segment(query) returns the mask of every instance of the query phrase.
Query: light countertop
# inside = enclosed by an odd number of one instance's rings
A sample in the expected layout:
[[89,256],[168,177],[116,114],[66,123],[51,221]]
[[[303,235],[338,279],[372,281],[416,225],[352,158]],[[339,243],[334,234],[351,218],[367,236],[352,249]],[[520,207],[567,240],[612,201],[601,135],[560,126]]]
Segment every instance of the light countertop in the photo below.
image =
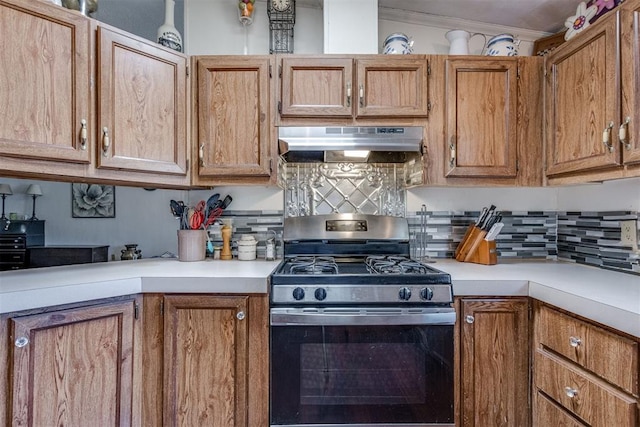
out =
[[[147,293],[267,293],[269,276],[280,261],[231,261],[209,260],[198,262],[180,262],[174,259],[162,259],[158,258],[11,271],[0,273],[0,313],[130,294]],[[506,262],[491,266],[457,262],[453,260],[437,260],[433,266],[452,275],[454,296],[529,296],[591,319],[640,338],[640,276],[622,273],[566,262],[542,261]]]

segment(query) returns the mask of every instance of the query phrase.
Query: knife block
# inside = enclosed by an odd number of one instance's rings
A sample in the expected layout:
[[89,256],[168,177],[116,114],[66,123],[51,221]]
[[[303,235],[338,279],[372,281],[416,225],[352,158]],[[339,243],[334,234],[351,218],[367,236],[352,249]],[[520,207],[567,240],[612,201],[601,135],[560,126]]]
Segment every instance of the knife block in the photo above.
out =
[[468,262],[486,265],[492,265],[497,264],[496,241],[489,241],[484,240],[488,232],[470,224],[463,238],[456,249],[455,254],[455,260],[462,262]]

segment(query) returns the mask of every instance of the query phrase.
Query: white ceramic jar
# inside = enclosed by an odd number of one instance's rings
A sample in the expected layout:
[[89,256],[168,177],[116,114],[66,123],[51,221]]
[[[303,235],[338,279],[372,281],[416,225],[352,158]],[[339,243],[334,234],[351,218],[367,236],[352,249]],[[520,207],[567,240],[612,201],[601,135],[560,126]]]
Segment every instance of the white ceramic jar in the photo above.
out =
[[257,252],[257,241],[253,235],[242,235],[240,239],[237,241],[238,253],[238,260],[255,260]]

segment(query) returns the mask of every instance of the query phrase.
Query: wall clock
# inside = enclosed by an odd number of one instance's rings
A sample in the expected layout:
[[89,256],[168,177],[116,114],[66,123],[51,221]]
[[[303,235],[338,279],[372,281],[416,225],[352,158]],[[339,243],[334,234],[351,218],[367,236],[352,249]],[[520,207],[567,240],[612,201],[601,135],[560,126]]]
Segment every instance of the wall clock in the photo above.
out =
[[293,42],[295,18],[295,0],[267,0],[268,6],[267,12],[269,18],[270,40],[270,53],[293,53]]

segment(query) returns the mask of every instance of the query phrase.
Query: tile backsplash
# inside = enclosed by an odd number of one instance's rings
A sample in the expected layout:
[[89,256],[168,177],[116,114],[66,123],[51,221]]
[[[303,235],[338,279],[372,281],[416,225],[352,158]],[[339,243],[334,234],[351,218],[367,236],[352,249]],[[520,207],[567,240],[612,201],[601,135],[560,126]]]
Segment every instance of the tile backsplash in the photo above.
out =
[[[633,265],[640,263],[640,255],[634,254],[631,248],[620,245],[620,221],[640,218],[636,211],[603,212],[514,211],[513,211],[502,211],[504,227],[496,240],[498,259],[559,259],[634,274]],[[412,257],[451,258],[466,229],[480,214],[476,211],[420,211],[407,213],[412,243]],[[276,233],[278,257],[282,258],[282,243],[283,211],[232,211],[225,211],[223,218],[232,221],[234,230],[233,241],[237,240],[242,234],[253,234],[258,242],[258,258],[264,258],[265,241],[272,231]],[[221,240],[215,229],[211,229],[210,234],[215,244],[221,244]]]

